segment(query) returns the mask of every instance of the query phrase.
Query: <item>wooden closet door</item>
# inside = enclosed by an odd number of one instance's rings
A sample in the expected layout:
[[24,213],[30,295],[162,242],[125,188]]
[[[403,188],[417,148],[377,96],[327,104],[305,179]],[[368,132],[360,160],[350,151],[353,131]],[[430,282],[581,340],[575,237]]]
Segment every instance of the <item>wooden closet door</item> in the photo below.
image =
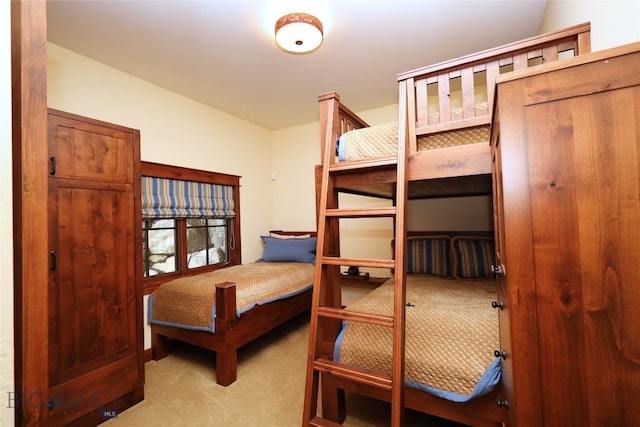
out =
[[632,58],[603,61],[532,78],[528,88],[559,88],[532,95],[525,111],[529,144],[529,163],[534,263],[536,282],[541,390],[544,425],[589,426],[631,426],[640,424],[640,407],[637,400],[640,395],[640,266],[638,255],[640,204],[640,79],[637,73],[640,57],[639,53]]
[[96,123],[50,114],[48,139],[50,155],[49,199],[50,257],[50,280],[48,301],[49,323],[49,419],[53,426],[66,424],[94,410],[101,411],[104,419],[117,413],[116,400],[142,384],[143,378],[140,368],[141,338],[138,333],[138,313],[142,298],[137,291],[135,277],[134,198],[133,175],[134,163],[132,134]]
[[106,183],[118,183],[133,184],[134,174],[134,151],[132,133],[119,127],[112,127],[93,120],[67,114],[59,117],[50,111],[48,125],[48,143],[51,166],[50,177],[55,178],[68,178],[101,182]]

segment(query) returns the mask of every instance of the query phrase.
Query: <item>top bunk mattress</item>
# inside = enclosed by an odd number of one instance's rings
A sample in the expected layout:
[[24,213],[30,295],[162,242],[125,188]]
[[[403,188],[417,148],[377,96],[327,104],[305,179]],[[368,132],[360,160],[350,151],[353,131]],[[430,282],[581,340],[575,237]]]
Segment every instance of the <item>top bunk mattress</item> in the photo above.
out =
[[[397,156],[398,128],[398,122],[385,124],[352,130],[341,135],[338,139],[336,149],[339,162],[385,157]],[[418,136],[416,150],[421,151],[458,146],[477,143],[488,143],[490,127],[486,125]]]
[[234,282],[236,286],[236,304],[238,316],[256,306],[296,295],[305,291],[313,286],[314,266],[308,263],[298,262],[255,262],[221,269],[197,275],[176,279],[161,285],[149,297],[149,322],[187,329],[215,332],[215,321],[216,307],[215,303],[216,285],[223,282]]

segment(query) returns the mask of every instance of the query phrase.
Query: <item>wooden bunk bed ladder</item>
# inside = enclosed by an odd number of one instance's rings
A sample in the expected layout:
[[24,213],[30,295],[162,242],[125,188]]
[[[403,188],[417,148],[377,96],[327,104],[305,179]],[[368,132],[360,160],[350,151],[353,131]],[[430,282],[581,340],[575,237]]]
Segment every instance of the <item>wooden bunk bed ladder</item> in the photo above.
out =
[[[310,326],[310,333],[303,417],[303,426],[332,426],[344,421],[344,409],[326,408],[323,401],[322,418],[317,412],[319,386],[323,373],[376,387],[391,395],[391,426],[398,427],[402,425],[404,413],[404,392],[405,310],[406,297],[405,280],[405,257],[407,192],[408,134],[406,103],[402,103],[399,113],[400,121],[397,157],[339,164],[335,162],[335,143],[331,135],[322,135],[327,144],[323,148],[323,167],[318,206],[317,252]],[[392,375],[367,371],[333,361],[333,344],[344,321],[361,322],[393,328]],[[393,269],[395,281],[393,316],[345,311],[341,304],[340,266],[351,266]],[[382,217],[393,218],[396,244],[393,260],[340,257],[340,242],[339,219],[344,218],[378,218]],[[354,208],[339,208],[338,203],[338,191],[334,185],[334,178],[342,174],[364,173],[394,169],[396,174],[395,207]],[[407,87],[403,81],[400,85],[401,99],[405,99]],[[336,102],[326,104],[330,110],[339,108]],[[371,173],[372,179],[371,184],[375,184],[376,173]],[[323,129],[327,133],[332,133],[333,129]],[[338,111],[327,111],[331,115]]]

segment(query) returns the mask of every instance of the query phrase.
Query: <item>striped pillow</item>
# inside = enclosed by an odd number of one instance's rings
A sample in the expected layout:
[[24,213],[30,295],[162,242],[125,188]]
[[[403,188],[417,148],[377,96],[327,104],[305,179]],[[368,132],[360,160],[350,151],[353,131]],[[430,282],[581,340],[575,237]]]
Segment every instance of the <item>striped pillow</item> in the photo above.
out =
[[454,259],[454,277],[458,278],[462,277],[471,278],[482,278],[491,277],[491,265],[495,263],[495,246],[494,239],[490,237],[464,236],[455,236],[452,240]]
[[450,249],[450,245],[451,241],[449,236],[443,236],[413,237],[407,237],[407,273],[414,273],[431,274],[443,276],[451,276]]

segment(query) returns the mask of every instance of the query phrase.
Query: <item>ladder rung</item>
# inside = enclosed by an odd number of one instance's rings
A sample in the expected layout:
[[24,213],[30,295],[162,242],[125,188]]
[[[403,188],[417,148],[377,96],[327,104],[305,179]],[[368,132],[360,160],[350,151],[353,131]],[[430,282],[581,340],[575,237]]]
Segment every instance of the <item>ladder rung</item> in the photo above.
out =
[[391,390],[392,384],[391,377],[388,375],[380,373],[376,373],[348,365],[343,364],[326,359],[322,358],[313,361],[314,369],[320,372],[324,372],[359,383],[373,386],[385,390]]
[[341,427],[342,425],[326,419],[316,416],[310,421],[308,425],[314,427]]
[[381,217],[392,217],[396,215],[396,207],[380,207],[378,208],[359,208],[337,209],[326,209],[325,214],[326,216],[347,218]]
[[371,168],[375,168],[393,166],[397,165],[397,156],[391,157],[380,157],[368,159],[342,162],[332,164],[328,165],[329,171],[330,173],[345,172],[364,169]]
[[353,266],[375,268],[395,268],[395,260],[364,259],[352,258],[348,258],[332,257],[322,256],[322,263],[328,265],[349,266]]
[[318,307],[318,315],[323,317],[334,318],[344,320],[361,322],[369,324],[392,327],[394,323],[394,318],[390,316],[357,312],[331,307]]

